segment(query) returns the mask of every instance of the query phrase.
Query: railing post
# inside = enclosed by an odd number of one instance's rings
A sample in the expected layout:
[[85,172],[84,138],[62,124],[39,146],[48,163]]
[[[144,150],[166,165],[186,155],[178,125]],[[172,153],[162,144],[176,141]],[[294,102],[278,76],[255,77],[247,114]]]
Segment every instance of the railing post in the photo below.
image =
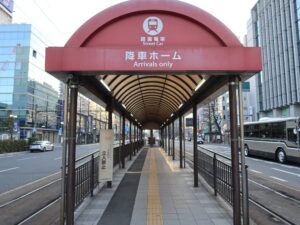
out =
[[245,224],[247,225],[250,224],[249,217],[249,196],[248,181],[248,167],[249,166],[245,165],[245,178],[247,182],[246,181],[245,189],[246,205],[246,209],[244,210],[245,216],[244,215],[245,220]]
[[217,164],[216,153],[214,153],[213,160],[213,176],[214,182],[213,180],[214,188],[214,195],[217,196]]
[[95,165],[94,165],[95,163],[94,154],[92,154],[91,162],[90,177],[90,196],[93,197],[94,181],[94,169]]

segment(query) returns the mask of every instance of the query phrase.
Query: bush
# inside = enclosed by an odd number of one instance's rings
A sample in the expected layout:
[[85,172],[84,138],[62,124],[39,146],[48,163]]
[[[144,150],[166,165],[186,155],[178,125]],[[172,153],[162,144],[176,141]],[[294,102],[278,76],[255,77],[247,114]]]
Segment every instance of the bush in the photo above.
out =
[[28,145],[26,141],[24,140],[2,140],[4,141],[0,141],[0,153],[4,153],[15,152],[23,151],[25,150],[27,145]]

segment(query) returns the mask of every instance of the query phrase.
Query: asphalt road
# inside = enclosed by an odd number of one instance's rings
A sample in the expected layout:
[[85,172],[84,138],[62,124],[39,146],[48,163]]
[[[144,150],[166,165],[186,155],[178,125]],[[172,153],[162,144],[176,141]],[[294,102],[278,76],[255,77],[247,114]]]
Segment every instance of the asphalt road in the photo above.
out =
[[[60,173],[60,169],[62,164],[62,146],[56,146],[54,151],[40,152],[24,152],[13,154],[0,154],[0,193],[6,192],[21,186],[27,184],[48,176],[55,173]],[[78,145],[76,149],[76,159],[94,152],[97,151],[99,144],[92,144],[88,145]]]

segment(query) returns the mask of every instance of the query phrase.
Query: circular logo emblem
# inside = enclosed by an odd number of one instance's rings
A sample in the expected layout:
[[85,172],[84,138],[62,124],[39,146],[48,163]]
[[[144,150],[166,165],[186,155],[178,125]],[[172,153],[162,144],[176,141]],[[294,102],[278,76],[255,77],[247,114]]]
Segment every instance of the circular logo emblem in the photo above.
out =
[[163,24],[160,18],[153,16],[146,18],[143,23],[143,28],[145,32],[146,33],[152,36],[157,35],[161,32],[163,28]]

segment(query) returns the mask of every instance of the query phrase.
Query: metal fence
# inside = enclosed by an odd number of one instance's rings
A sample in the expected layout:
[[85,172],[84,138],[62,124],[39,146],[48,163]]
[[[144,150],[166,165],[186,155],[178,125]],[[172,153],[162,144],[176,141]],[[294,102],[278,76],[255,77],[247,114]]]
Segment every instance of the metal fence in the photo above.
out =
[[[93,153],[76,160],[75,179],[75,209],[79,206],[88,195],[93,196],[93,192],[94,188],[96,188],[99,183],[98,176],[99,178],[99,151]],[[138,150],[140,148],[143,146],[143,142],[135,142],[137,143],[127,144],[125,146],[115,147],[113,151],[114,156],[113,160],[113,165],[115,166],[119,164],[121,159],[121,154],[123,154],[122,157],[126,157],[132,154],[134,155]]]
[[[224,199],[233,206],[233,199],[232,176],[232,169],[231,162],[230,158],[223,156],[211,151],[202,148],[198,154],[198,168],[201,175],[206,181],[214,190],[215,195],[219,194]],[[247,172],[247,165],[246,167],[246,174]]]

